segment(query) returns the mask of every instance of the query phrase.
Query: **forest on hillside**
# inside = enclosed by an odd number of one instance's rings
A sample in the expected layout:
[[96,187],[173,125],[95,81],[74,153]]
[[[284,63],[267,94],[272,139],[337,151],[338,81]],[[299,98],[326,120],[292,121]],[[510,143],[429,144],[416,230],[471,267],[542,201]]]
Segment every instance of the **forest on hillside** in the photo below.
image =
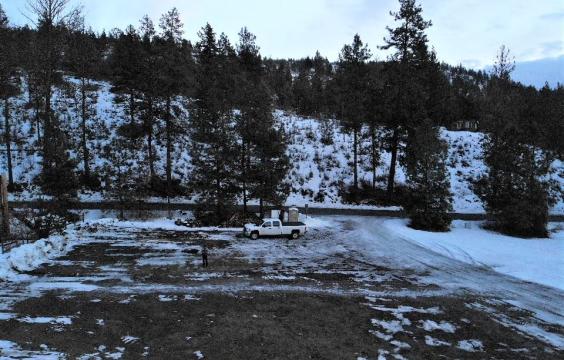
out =
[[[373,52],[358,35],[342,47],[338,61],[332,63],[320,54],[302,59],[271,59],[262,57],[255,34],[243,26],[235,43],[206,23],[193,40],[187,39],[179,12],[173,8],[155,22],[148,15],[126,28],[97,33],[90,29],[80,10],[70,8],[67,0],[29,0],[31,26],[13,27],[0,5],[0,94],[2,114],[2,156],[6,156],[10,191],[23,191],[27,185],[14,180],[11,158],[20,147],[41,164],[41,170],[32,180],[44,193],[62,201],[74,198],[80,189],[103,191],[109,197],[124,203],[140,195],[168,197],[194,195],[201,208],[195,215],[203,222],[218,224],[232,217],[238,203],[258,202],[261,207],[283,204],[291,189],[284,180],[290,169],[287,131],[273,117],[277,109],[320,120],[321,137],[332,142],[332,127],[322,125],[337,120],[339,127],[353,138],[350,155],[351,178],[341,187],[348,202],[359,203],[366,195],[378,198],[384,204],[399,204],[408,212],[413,227],[441,231],[448,230],[453,201],[447,171],[447,147],[439,134],[442,127],[454,129],[467,128],[484,133],[483,159],[488,168],[472,185],[498,230],[519,235],[545,235],[549,208],[563,190],[549,178],[552,162],[562,160],[564,127],[564,86],[533,88],[511,81],[514,63],[509,50],[501,46],[491,73],[440,63],[425,33],[431,25],[415,0],[399,0],[399,9],[391,14],[397,26],[389,29],[387,39],[369,39],[380,48],[392,50],[393,55],[383,61],[374,60]],[[119,121],[115,136],[100,149],[91,148],[91,138],[109,136],[97,114],[100,83],[111,83],[112,103]],[[375,175],[384,151],[392,154],[385,187],[361,183],[358,167],[369,166]],[[396,187],[396,168],[401,164],[406,169],[406,187]],[[179,157],[190,157],[189,174],[179,174]],[[360,161],[361,144],[369,143],[368,165]],[[98,154],[104,154],[104,167],[94,167]],[[20,131],[33,135],[33,141],[23,141]],[[60,111],[61,101],[74,111]]]

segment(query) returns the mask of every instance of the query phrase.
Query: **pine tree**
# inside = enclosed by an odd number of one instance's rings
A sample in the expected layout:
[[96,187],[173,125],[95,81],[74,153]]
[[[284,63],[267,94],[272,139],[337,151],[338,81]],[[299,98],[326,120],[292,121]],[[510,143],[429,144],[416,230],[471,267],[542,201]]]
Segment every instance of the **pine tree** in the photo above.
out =
[[483,202],[487,212],[497,230],[508,234],[522,236],[547,236],[548,209],[553,200],[549,192],[549,184],[546,179],[552,162],[550,151],[540,151],[531,133],[532,129],[522,124],[525,117],[523,112],[527,111],[526,104],[516,90],[510,76],[514,68],[509,51],[502,47],[498,56],[487,91],[487,97],[483,108],[485,121],[488,125],[487,133],[483,145],[483,153],[484,161],[489,169],[479,180],[474,189]]
[[311,89],[312,109],[313,115],[319,118],[322,117],[328,113],[328,106],[326,100],[326,83],[330,72],[331,66],[328,60],[322,57],[318,50],[313,60],[313,73],[311,79]]
[[240,90],[241,96],[239,103],[241,113],[237,125],[237,131],[241,141],[241,180],[244,205],[244,209],[246,213],[247,189],[252,196],[259,199],[260,213],[264,215],[264,203],[282,205],[287,195],[287,190],[282,183],[288,168],[288,160],[285,153],[286,147],[283,132],[275,127],[273,116],[272,99],[270,91],[267,87],[262,59],[256,42],[256,37],[244,27],[239,34],[238,55],[242,74]]
[[8,29],[9,23],[8,17],[3,9],[2,5],[0,3],[0,30],[4,31]]
[[358,180],[359,145],[362,128],[367,115],[367,83],[368,69],[366,62],[370,59],[371,55],[370,51],[357,34],[354,38],[352,44],[344,46],[339,57],[339,67],[336,75],[339,89],[339,97],[340,107],[338,114],[342,118],[344,129],[353,133],[353,185],[351,193],[356,202],[359,181]]
[[367,114],[366,121],[368,125],[369,131],[368,135],[370,139],[370,143],[368,151],[370,159],[370,167],[372,174],[372,190],[376,190],[376,183],[377,179],[376,172],[380,164],[380,150],[383,146],[383,141],[385,133],[382,128],[382,124],[385,123],[385,119],[389,116],[389,104],[387,101],[384,72],[382,71],[383,64],[376,62],[370,64],[370,68],[367,82],[368,82],[367,96],[368,100],[367,105]]
[[121,137],[116,137],[108,144],[103,148],[104,157],[107,161],[102,170],[105,179],[104,196],[108,199],[113,201],[117,200],[119,205],[119,219],[125,219],[125,211],[129,205],[139,199],[140,195],[139,191],[141,179],[140,180],[135,157],[135,149],[130,146],[128,139]]
[[257,38],[244,27],[239,33],[240,41],[237,47],[239,62],[242,74],[239,82],[242,88],[239,90],[240,97],[237,101],[241,114],[237,117],[236,128],[238,135],[241,140],[240,155],[240,180],[243,203],[243,210],[246,215],[247,209],[249,186],[252,181],[250,174],[251,154],[254,150],[256,135],[257,118],[256,109],[254,105],[255,85],[260,82],[261,78],[260,74],[262,71],[259,49],[255,42]]
[[452,198],[450,191],[450,183],[448,179],[447,158],[447,144],[439,138],[439,131],[429,118],[415,129],[414,134],[408,147],[406,156],[411,164],[407,168],[407,185],[409,189],[409,199],[405,206],[411,222],[410,226],[417,229],[436,231],[448,231],[451,222]]
[[12,159],[12,153],[11,149],[12,141],[11,134],[12,130],[11,121],[11,98],[19,94],[20,90],[19,78],[17,68],[17,59],[15,46],[9,26],[8,19],[0,4],[0,100],[2,101],[3,109],[2,115],[4,116],[4,140],[6,148],[6,152],[8,177],[8,186],[13,189],[14,185]]
[[182,42],[183,26],[177,9],[173,8],[161,17],[160,22],[161,33],[158,41],[160,60],[158,63],[159,71],[158,93],[165,100],[164,120],[165,124],[166,164],[166,172],[167,196],[172,196],[172,183],[173,185],[172,172],[173,165],[172,163],[174,147],[173,142],[175,137],[179,130],[173,109],[173,101],[174,97],[181,94],[187,83],[187,61],[182,50]]
[[207,218],[206,222],[219,224],[228,217],[239,190],[235,175],[238,169],[237,149],[232,116],[233,110],[221,83],[223,75],[223,62],[215,32],[208,23],[198,34],[200,39],[196,46],[198,72],[196,80],[195,97],[191,110],[190,145],[190,153],[192,160],[191,185],[198,196],[198,200],[202,210],[199,214],[202,219]]
[[[136,113],[138,106],[138,100],[140,81],[142,74],[141,72],[142,66],[141,62],[143,58],[142,53],[141,40],[137,31],[134,27],[130,25],[126,29],[124,33],[120,32],[112,52],[113,84],[113,91],[120,95],[124,95],[127,99],[127,113],[129,117],[129,129],[125,131],[130,137],[134,138],[138,137],[138,128],[136,118]],[[121,101],[121,96],[115,100]]]
[[293,82],[290,67],[287,61],[282,60],[273,64],[269,71],[271,88],[275,93],[276,103],[280,108],[287,109],[292,106],[293,100],[292,86]]
[[142,108],[143,126],[144,132],[147,138],[147,160],[151,180],[156,179],[155,162],[157,162],[154,141],[155,121],[159,82],[159,53],[155,41],[155,37],[156,33],[153,22],[146,14],[141,20],[141,25],[139,31],[142,38],[142,60],[140,65],[141,73],[139,84],[139,88],[143,98]]
[[311,86],[310,75],[311,69],[308,67],[302,67],[299,72],[297,78],[293,82],[292,90],[294,103],[294,108],[298,114],[306,116],[312,115],[313,109],[313,103]]
[[[82,151],[83,171],[82,181],[83,185],[96,188],[99,184],[99,180],[91,174],[91,156],[88,144],[93,132],[91,124],[95,118],[97,87],[91,83],[91,79],[94,78],[98,67],[101,61],[101,54],[95,43],[95,34],[86,30],[83,17],[77,17],[75,24],[76,27],[69,36],[69,45],[66,54],[68,67],[78,80],[77,88],[78,92],[78,97],[76,101],[78,105],[80,116],[81,129],[80,133],[80,146]],[[70,86],[74,87],[75,83],[71,83]]]
[[[60,71],[63,57],[65,20],[70,17],[65,12],[68,0],[32,0],[28,3],[33,14],[37,16],[37,32],[35,41],[33,46],[36,53],[34,58],[35,62],[33,70],[39,86],[39,91],[44,107],[43,114],[43,148],[42,171],[38,180],[45,192],[57,197],[75,196],[78,185],[74,170],[75,164],[70,158],[67,135],[61,128],[58,116],[52,110],[52,100],[53,86],[62,82]],[[65,179],[64,184],[60,179]]]
[[421,57],[426,55],[427,39],[425,30],[432,25],[430,21],[425,21],[422,16],[422,8],[416,4],[416,0],[399,0],[400,6],[400,11],[390,13],[400,24],[394,29],[387,27],[389,35],[385,40],[386,44],[380,48],[387,50],[393,47],[396,51],[391,58],[392,62],[387,66],[388,78],[388,87],[393,98],[392,112],[388,118],[387,124],[392,134],[390,138],[391,161],[388,179],[388,196],[390,200],[394,194],[395,175],[400,144],[405,132],[409,127],[414,128],[421,119],[414,119],[424,105],[421,101],[420,84],[417,78],[417,68],[421,61]]

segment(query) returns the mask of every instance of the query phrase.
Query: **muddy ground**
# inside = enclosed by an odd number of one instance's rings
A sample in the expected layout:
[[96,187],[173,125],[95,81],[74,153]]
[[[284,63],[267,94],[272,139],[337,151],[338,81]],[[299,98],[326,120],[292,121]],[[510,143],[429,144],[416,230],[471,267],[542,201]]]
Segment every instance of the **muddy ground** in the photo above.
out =
[[[518,325],[532,324],[555,336],[564,336],[563,326],[538,321],[533,313],[505,302],[495,296],[486,296],[464,289],[453,291],[425,280],[426,272],[394,268],[368,261],[351,251],[315,256],[324,243],[339,244],[339,233],[329,229],[316,231],[297,241],[269,239],[252,242],[233,233],[213,233],[131,229],[105,225],[84,227],[79,231],[80,243],[64,257],[33,272],[32,281],[16,284],[4,283],[0,296],[0,358],[136,359],[378,359],[441,359],[558,359],[564,356],[563,350],[527,333]],[[198,252],[205,241],[210,250],[210,268],[202,269]]]

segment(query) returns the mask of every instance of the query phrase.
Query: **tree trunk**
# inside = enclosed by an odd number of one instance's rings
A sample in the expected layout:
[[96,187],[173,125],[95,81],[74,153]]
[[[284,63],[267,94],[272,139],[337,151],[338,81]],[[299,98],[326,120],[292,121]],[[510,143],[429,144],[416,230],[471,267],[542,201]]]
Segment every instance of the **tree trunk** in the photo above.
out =
[[399,139],[399,128],[395,127],[393,133],[391,145],[391,159],[389,172],[387,188],[388,195],[388,199],[390,202],[393,198],[394,189],[397,158],[398,147]]
[[221,171],[219,158],[217,158],[217,153],[215,161],[216,163],[215,169],[216,173],[216,183],[215,210],[215,214],[218,225],[221,218],[222,198],[221,185],[221,181],[220,177]]
[[243,212],[246,216],[248,208],[247,210],[247,208],[246,179],[247,174],[246,173],[246,144],[244,139],[242,142],[242,155],[241,162],[242,170],[241,168],[242,180],[243,204]]
[[354,180],[353,191],[354,201],[357,201],[358,179],[358,130],[355,128],[353,131],[353,135],[354,139],[353,144],[353,172],[354,172],[353,176]]
[[82,127],[82,143],[83,151],[84,171],[85,177],[88,178],[90,177],[89,156],[90,157],[88,148],[87,139],[87,111],[85,81],[83,80],[81,88],[81,105]]
[[154,164],[153,147],[152,143],[153,141],[153,100],[151,96],[148,101],[148,105],[147,130],[146,128],[147,134],[148,156],[150,173],[150,177],[154,179],[155,173]]
[[129,102],[131,103],[129,104],[130,110],[130,124],[133,126],[135,123],[134,115],[135,99],[133,92],[131,92]]
[[371,129],[371,153],[372,165],[372,189],[375,190],[376,188],[376,169],[378,165],[377,149],[376,142],[376,130],[374,126]]
[[51,92],[50,85],[46,88],[45,95],[45,101],[44,108],[45,112],[44,117],[44,129],[43,133],[44,141],[44,146],[51,138],[52,123],[51,120]]
[[13,185],[13,171],[12,167],[11,144],[11,134],[9,106],[9,100],[7,96],[4,100],[4,107],[5,129],[5,139],[6,149],[8,177],[8,184],[11,188]]
[[44,97],[45,101],[44,108],[45,113],[44,116],[43,142],[43,167],[47,166],[47,169],[50,169],[52,165],[52,155],[51,150],[54,144],[51,144],[53,132],[52,125],[53,127],[51,116],[51,92],[50,85],[46,87]]
[[171,193],[172,183],[172,137],[171,114],[171,100],[169,96],[166,102],[166,126],[165,124],[166,130],[166,173],[167,189],[167,193],[170,197]]
[[39,114],[39,104],[36,104],[35,115],[36,126],[37,138],[38,144],[41,144],[42,140],[40,129],[41,125],[41,120]]

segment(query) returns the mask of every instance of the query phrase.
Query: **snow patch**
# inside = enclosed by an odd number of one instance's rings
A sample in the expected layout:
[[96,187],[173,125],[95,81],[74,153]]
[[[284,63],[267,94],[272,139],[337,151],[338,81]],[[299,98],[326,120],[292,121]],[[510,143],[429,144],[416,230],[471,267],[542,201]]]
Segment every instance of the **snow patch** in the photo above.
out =
[[470,339],[472,340],[467,340],[459,341],[457,347],[458,348],[465,351],[470,352],[483,351],[483,345],[481,341],[480,340]]
[[448,342],[443,341],[432,337],[428,335],[426,335],[425,338],[425,343],[429,346],[437,347],[438,346],[450,346],[452,345]]
[[27,359],[50,360],[55,360],[62,359],[66,358],[65,354],[50,350],[48,346],[44,345],[40,345],[41,351],[36,351],[24,350],[17,344],[13,342],[5,340],[0,340],[0,359]]
[[456,329],[456,327],[448,322],[442,321],[439,323],[436,322],[431,320],[423,320],[425,321],[420,321],[424,330],[429,332],[437,330],[440,330],[447,333],[455,333]]
[[33,324],[48,324],[67,325],[71,325],[72,323],[72,318],[70,317],[23,317],[25,318],[16,319],[20,322],[28,323]]

